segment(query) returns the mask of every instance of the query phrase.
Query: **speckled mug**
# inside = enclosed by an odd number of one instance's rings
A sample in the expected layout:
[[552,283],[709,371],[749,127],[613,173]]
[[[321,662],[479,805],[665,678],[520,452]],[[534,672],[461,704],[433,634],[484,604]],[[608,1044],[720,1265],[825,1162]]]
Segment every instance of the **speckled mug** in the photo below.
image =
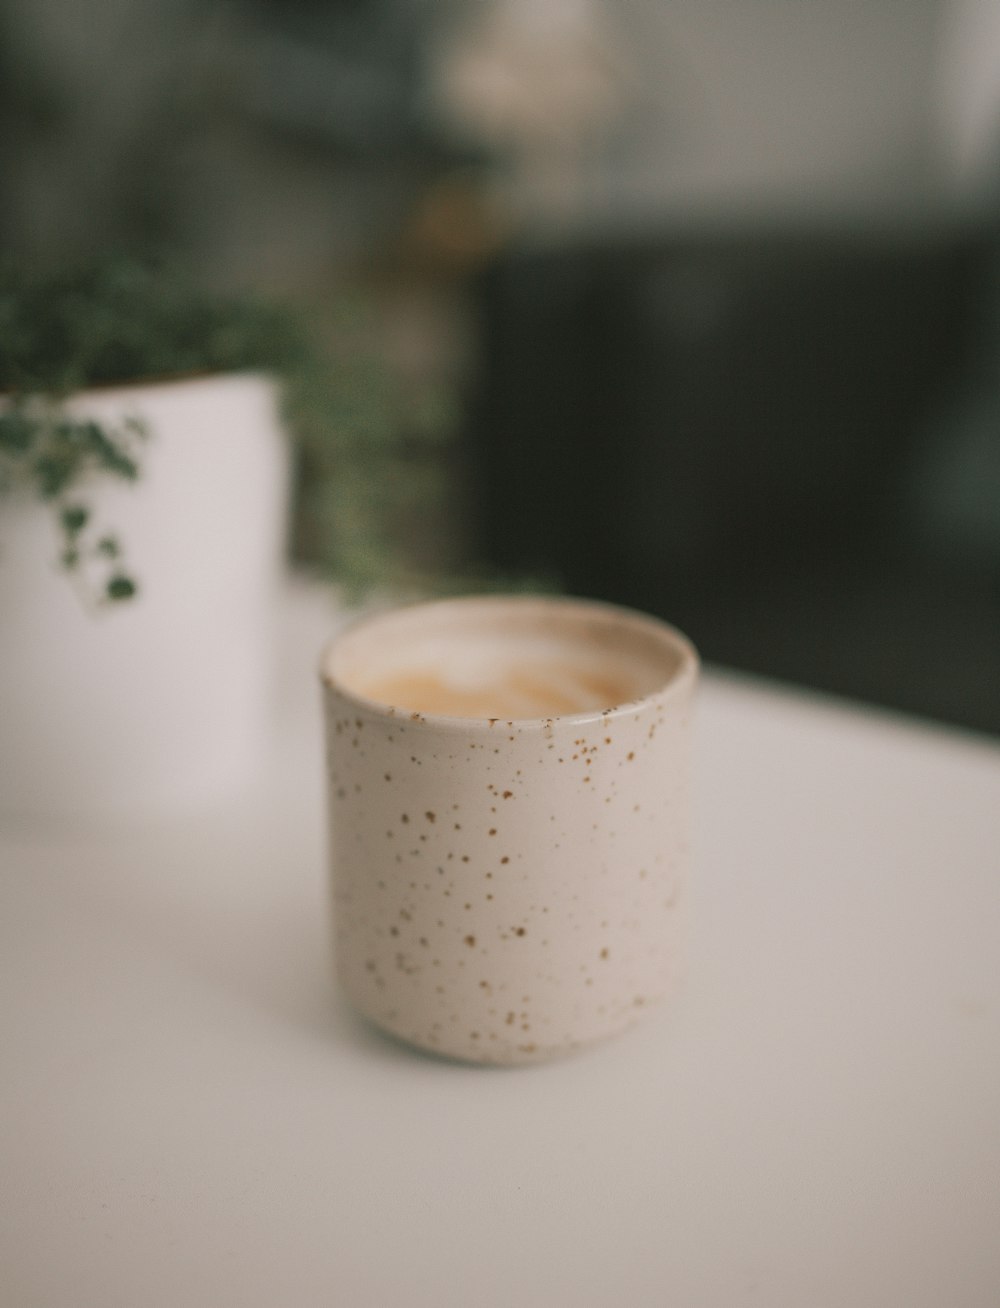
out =
[[[325,652],[322,662],[327,742],[335,955],[339,979],[356,1008],[379,1027],[417,1046],[466,1061],[503,1064],[529,1062],[569,1052],[624,1030],[672,988],[681,958],[684,886],[689,858],[690,717],[699,659],[686,637],[658,620],[619,607],[577,600],[528,597],[474,597],[412,606],[364,618],[347,629]],[[360,689],[374,664],[469,637],[488,643],[522,635],[600,652],[608,669],[641,658],[645,671],[624,702],[551,717],[463,717],[421,712],[377,700]]]

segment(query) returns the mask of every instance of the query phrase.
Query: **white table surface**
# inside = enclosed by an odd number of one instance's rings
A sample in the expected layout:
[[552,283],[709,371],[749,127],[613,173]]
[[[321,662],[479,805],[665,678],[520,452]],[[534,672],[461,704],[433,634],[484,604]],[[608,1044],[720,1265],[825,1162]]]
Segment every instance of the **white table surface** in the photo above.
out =
[[693,933],[686,989],[629,1035],[568,1061],[512,1071],[437,1062],[384,1039],[352,1016],[331,983],[328,953],[316,651],[334,620],[310,591],[287,610],[283,726],[267,787],[224,813],[97,835],[0,830],[0,1305],[118,1308],[450,1305],[585,1308],[589,1305],[994,1308],[1000,1303],[1000,746],[716,674],[706,676],[699,701],[697,867],[691,890]]

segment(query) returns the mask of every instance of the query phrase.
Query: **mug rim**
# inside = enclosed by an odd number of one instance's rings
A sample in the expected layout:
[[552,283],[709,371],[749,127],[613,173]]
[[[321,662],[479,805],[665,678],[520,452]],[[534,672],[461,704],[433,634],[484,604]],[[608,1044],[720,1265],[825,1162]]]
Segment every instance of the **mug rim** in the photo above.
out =
[[[635,714],[650,704],[660,705],[683,694],[695,684],[702,663],[692,640],[668,621],[631,607],[610,602],[564,595],[508,594],[474,594],[390,605],[358,613],[324,644],[320,655],[318,673],[325,691],[385,721],[426,724],[442,730],[488,731],[501,722],[520,731],[541,730],[556,724],[586,724]],[[606,708],[533,717],[494,717],[464,716],[411,710],[369,697],[345,684],[331,665],[341,646],[360,630],[409,613],[455,610],[500,609],[514,607],[524,610],[558,608],[584,618],[601,619],[640,631],[671,650],[678,660],[677,668],[656,689]]]

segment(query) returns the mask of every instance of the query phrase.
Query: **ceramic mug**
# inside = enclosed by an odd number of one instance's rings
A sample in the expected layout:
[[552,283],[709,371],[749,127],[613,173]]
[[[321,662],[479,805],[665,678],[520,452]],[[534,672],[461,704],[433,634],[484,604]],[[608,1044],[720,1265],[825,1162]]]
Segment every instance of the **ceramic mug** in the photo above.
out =
[[411,606],[362,618],[343,632],[323,654],[335,955],[339,979],[356,1008],[379,1027],[417,1046],[463,1060],[509,1065],[565,1053],[625,1029],[671,989],[681,960],[683,892],[689,857],[690,718],[699,660],[688,639],[661,621],[619,607],[579,600],[530,597],[472,597]]

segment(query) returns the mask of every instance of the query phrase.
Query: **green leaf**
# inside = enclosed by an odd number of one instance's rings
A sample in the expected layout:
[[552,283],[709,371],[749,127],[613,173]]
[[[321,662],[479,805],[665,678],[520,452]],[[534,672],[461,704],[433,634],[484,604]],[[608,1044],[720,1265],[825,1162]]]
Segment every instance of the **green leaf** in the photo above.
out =
[[121,553],[120,545],[116,537],[109,536],[104,536],[97,542],[96,549],[97,553],[110,559],[117,559]]
[[94,423],[85,426],[88,443],[102,470],[133,481],[138,477],[139,469],[137,463],[113,437]]
[[107,599],[114,602],[118,602],[130,599],[137,593],[137,587],[134,581],[123,574],[116,574],[108,580],[105,591]]
[[15,407],[0,414],[0,450],[15,455],[23,455],[29,450],[37,434],[37,427]]
[[64,450],[52,455],[45,454],[36,460],[33,470],[40,496],[47,501],[59,496],[74,481],[79,465],[79,460],[70,452]]
[[73,537],[81,532],[89,519],[89,511],[85,507],[77,505],[64,508],[60,515],[61,524],[68,536]]

